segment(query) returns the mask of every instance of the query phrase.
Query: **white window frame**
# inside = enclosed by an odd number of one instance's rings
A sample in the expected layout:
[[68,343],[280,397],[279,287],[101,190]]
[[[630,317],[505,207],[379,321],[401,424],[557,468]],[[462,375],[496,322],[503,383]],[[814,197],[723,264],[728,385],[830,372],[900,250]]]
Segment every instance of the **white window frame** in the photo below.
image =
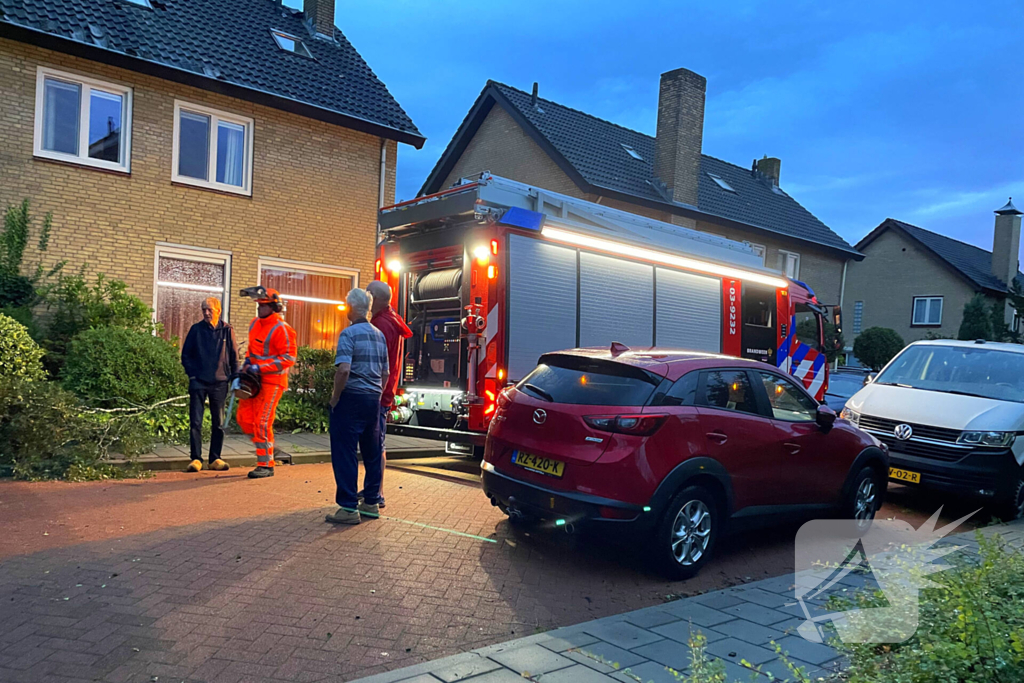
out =
[[[794,280],[800,280],[800,262],[801,258],[799,253],[795,252],[779,250],[781,269],[784,275]],[[787,264],[790,256],[795,258],[795,265],[794,274],[790,275],[787,271]]]
[[[911,325],[917,327],[938,327],[942,325],[942,316],[944,312],[944,297],[940,296],[919,296],[913,297],[912,310],[912,320]],[[924,316],[925,320],[919,323],[916,317],[917,305],[918,300],[923,300],[927,302],[925,309]],[[937,300],[939,307],[939,321],[936,323],[928,322],[929,314],[932,307]]]
[[762,266],[766,264],[767,249],[765,245],[749,242],[745,243],[752,248],[756,254],[760,256],[762,260]]
[[[34,146],[33,153],[35,157],[68,162],[73,164],[130,174],[132,119],[132,87],[67,72],[60,71],[40,66],[37,70],[37,79],[34,128]],[[79,131],[78,154],[69,154],[43,149],[43,133],[45,82],[47,77],[76,84],[81,87],[79,118]],[[121,157],[124,163],[117,163],[88,157],[89,120],[92,89],[122,96]]]
[[[254,122],[252,118],[229,113],[180,100],[175,100],[174,107],[172,162],[172,181],[197,187],[247,196],[252,196],[253,147]],[[182,110],[210,117],[210,135],[207,164],[207,176],[210,180],[205,180],[179,175],[179,155],[180,115]],[[243,175],[243,187],[216,182],[217,139],[220,121],[244,126],[245,132]]]
[[[199,289],[195,287],[186,287],[181,283],[166,283],[162,285],[159,279],[159,265],[161,256],[183,260],[220,264],[224,266],[224,281],[222,303],[222,319],[226,322],[230,322],[230,315],[232,252],[222,250],[158,242],[155,249],[154,262],[153,289],[153,321],[157,322],[159,288],[163,286],[186,289]],[[211,288],[209,290],[211,294],[217,293]]]
[[[283,270],[289,270],[351,278],[353,289],[359,287],[359,269],[331,266],[323,264],[290,260],[286,259],[260,257],[258,261],[257,274],[257,283],[262,284],[262,272],[264,268],[275,268]],[[306,297],[298,298],[288,296],[282,292],[281,296],[287,302],[290,298],[301,301],[309,301],[313,303],[345,304],[346,302],[321,299],[314,300]]]

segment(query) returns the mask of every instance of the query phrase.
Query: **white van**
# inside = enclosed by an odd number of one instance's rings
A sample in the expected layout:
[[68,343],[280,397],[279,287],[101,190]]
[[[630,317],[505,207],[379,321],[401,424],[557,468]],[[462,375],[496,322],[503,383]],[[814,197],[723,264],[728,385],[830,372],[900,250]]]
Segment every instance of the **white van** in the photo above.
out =
[[979,497],[996,505],[998,515],[1005,520],[1024,518],[1024,346],[1004,343],[938,340],[916,342],[903,349],[877,376],[848,400],[841,416],[887,444],[890,452],[890,479],[905,484]]

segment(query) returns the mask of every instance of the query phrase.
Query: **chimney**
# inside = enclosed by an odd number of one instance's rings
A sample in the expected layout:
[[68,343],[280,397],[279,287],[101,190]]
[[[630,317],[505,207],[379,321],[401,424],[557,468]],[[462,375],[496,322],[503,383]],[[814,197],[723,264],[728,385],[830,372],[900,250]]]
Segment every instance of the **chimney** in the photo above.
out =
[[1021,213],[1012,203],[1012,198],[1003,207],[996,211],[992,256],[992,273],[998,278],[1009,286],[1018,272],[1018,257],[1020,244],[1021,222]]
[[312,27],[318,35],[334,40],[334,21],[335,4],[334,0],[303,0],[303,11],[307,20],[311,23]]
[[706,85],[705,78],[689,70],[681,68],[661,75],[659,97],[654,166],[655,175],[664,183],[670,196],[674,201],[696,206],[698,195],[698,182],[700,170]]
[[531,99],[531,106],[536,108],[538,99],[538,91],[539,87],[537,82],[534,82],[533,85]]
[[757,170],[775,186],[779,186],[780,180],[780,174],[781,160],[778,158],[765,156],[760,160],[755,161]]

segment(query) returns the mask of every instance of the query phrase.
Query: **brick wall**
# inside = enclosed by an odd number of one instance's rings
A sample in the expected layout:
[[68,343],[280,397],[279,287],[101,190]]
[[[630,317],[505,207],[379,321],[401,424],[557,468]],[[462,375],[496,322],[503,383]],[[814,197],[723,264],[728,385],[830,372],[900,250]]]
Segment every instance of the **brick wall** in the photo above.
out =
[[585,196],[574,183],[554,162],[523,130],[502,107],[495,104],[443,183],[441,189],[447,188],[462,177],[471,177],[488,170],[496,175],[575,197],[581,198]]
[[[854,338],[853,318],[856,302],[863,301],[862,330],[877,326],[894,329],[907,342],[923,339],[929,332],[948,337],[955,337],[959,331],[964,305],[975,295],[974,288],[914,242],[892,230],[887,230],[864,249],[865,259],[860,262],[851,262],[848,271],[844,313],[845,337],[851,345]],[[943,296],[942,325],[938,327],[915,327],[911,326],[913,298],[924,296]]]
[[[381,138],[251,103],[0,38],[0,207],[29,198],[35,215],[53,212],[53,232],[48,260],[66,259],[72,271],[88,262],[90,271],[125,280],[133,292],[152,306],[155,248],[158,242],[230,251],[232,256],[231,290],[257,283],[259,258],[280,258],[357,270],[362,287],[372,279],[378,202]],[[131,175],[32,158],[36,78],[39,65],[133,87]],[[254,119],[252,197],[242,197],[171,183],[173,116],[175,98]],[[386,204],[394,201],[397,142],[387,141]],[[255,308],[250,302],[231,296],[231,319],[242,333]]]

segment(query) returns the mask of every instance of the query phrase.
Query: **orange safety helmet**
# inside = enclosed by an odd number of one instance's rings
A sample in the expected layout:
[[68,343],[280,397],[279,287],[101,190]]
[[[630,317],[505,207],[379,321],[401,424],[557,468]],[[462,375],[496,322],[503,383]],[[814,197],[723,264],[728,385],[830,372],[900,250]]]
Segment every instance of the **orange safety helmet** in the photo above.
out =
[[253,299],[260,304],[269,304],[277,312],[281,312],[285,310],[285,302],[277,290],[265,288],[262,286],[256,286],[243,289],[240,292],[240,296],[247,297]]

